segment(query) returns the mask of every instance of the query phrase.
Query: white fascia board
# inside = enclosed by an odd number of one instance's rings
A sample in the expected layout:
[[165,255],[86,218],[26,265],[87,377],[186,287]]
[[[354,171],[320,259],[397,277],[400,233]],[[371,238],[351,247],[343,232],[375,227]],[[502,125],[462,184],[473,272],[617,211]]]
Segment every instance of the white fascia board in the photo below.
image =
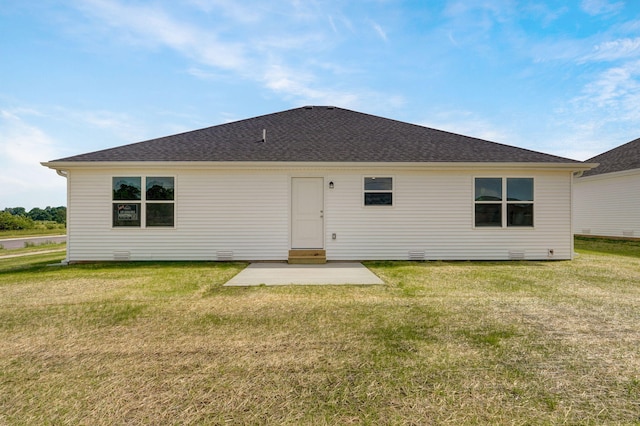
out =
[[631,169],[620,171],[607,173],[603,173],[594,175],[581,177],[577,178],[577,182],[585,182],[595,180],[602,180],[633,175],[640,175],[640,167],[635,169]]
[[156,168],[214,169],[218,170],[231,169],[237,170],[248,169],[289,169],[293,168],[318,169],[372,169],[436,170],[487,169],[526,169],[563,170],[576,172],[589,170],[597,166],[597,163],[556,163],[490,162],[269,162],[265,161],[251,162],[174,161],[90,162],[41,162],[43,166],[58,170],[81,169],[114,168],[137,168],[141,169]]

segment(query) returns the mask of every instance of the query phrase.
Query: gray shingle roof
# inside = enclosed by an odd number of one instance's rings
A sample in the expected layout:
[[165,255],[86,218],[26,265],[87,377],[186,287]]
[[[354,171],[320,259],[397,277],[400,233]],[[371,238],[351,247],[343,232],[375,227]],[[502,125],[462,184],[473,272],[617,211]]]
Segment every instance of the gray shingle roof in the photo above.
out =
[[634,140],[606,152],[598,155],[586,161],[589,163],[600,163],[600,165],[593,169],[585,172],[582,176],[587,176],[636,169],[640,169],[640,138]]
[[[547,163],[580,163],[573,160],[497,143],[335,107],[316,106],[298,108],[146,141],[60,159],[53,162],[187,161],[310,162],[524,162]],[[266,141],[262,142],[263,130],[266,130]]]

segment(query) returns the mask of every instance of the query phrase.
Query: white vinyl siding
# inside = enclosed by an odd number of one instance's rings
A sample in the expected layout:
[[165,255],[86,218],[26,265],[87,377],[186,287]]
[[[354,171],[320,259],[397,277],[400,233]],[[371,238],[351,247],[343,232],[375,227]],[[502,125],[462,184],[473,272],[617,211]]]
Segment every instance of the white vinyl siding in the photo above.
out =
[[[352,194],[362,187],[356,176],[331,174],[330,179],[335,182],[335,189],[328,191],[325,212],[327,236],[336,233],[336,239],[327,238],[327,258],[333,260],[372,259],[407,259],[410,251],[424,252],[426,259],[445,260],[496,260],[522,256],[526,259],[572,259],[571,212],[571,172],[537,172],[531,174],[535,181],[536,200],[535,227],[473,228],[474,172],[435,171],[420,173],[394,173],[394,209],[364,209]],[[495,175],[519,176],[519,171],[514,170],[510,173],[500,172]],[[553,256],[549,257],[549,250],[553,250]]]
[[[263,170],[159,169],[106,168],[95,170],[76,168],[69,171],[69,226],[68,261],[112,260],[124,257],[137,260],[286,260],[290,246],[290,211],[291,177],[300,176],[300,169]],[[400,260],[409,258],[409,252],[424,252],[425,259],[459,260],[476,259],[499,260],[522,256],[527,259],[548,259],[548,249],[554,250],[553,259],[570,259],[572,255],[571,212],[571,171],[531,171],[529,175],[535,179],[535,228],[473,229],[474,176],[478,176],[477,170],[443,170],[405,171],[400,168],[381,172],[375,169],[349,170],[335,167],[331,170],[309,167],[304,169],[304,175],[325,178],[324,233],[328,260]],[[176,176],[175,209],[175,228],[112,228],[111,195],[112,176],[138,176]],[[393,176],[393,208],[370,208],[363,205],[363,176]],[[483,175],[520,176],[519,170],[483,170]],[[334,182],[334,188],[328,188],[328,182]]]
[[640,238],[640,170],[605,174],[574,179],[574,233],[599,236]]
[[115,253],[129,252],[131,260],[217,260],[219,252],[233,252],[233,259],[271,260],[276,259],[286,259],[288,251],[288,230],[289,226],[288,207],[288,177],[280,174],[243,173],[239,174],[192,170],[186,171],[144,171],[144,175],[175,175],[179,181],[175,196],[175,228],[156,227],[150,228],[112,228],[111,223],[111,176],[125,172],[111,171],[99,173],[82,170],[74,170],[69,173],[69,210],[74,212],[69,214],[69,261],[96,260],[113,260]]

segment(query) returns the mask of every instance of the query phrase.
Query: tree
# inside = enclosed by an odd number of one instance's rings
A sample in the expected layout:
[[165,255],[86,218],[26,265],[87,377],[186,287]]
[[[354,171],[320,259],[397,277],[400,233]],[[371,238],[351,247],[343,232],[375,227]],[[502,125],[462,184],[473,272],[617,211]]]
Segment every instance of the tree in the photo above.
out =
[[12,207],[14,208],[9,207],[7,208],[5,208],[4,211],[9,213],[15,216],[27,216],[25,208],[21,207]]
[[53,214],[53,220],[57,222],[58,223],[65,224],[66,226],[67,211],[66,207],[62,206],[55,208]]
[[0,230],[11,230],[32,229],[35,225],[34,221],[26,216],[13,215],[5,210],[0,213]]
[[30,218],[33,220],[38,221],[48,221],[52,220],[49,213],[47,211],[37,207],[35,207],[29,211],[28,216]]
[[15,217],[20,217],[34,221],[54,221],[54,222],[66,225],[66,220],[67,208],[64,206],[54,207],[48,206],[44,209],[42,209],[37,207],[32,209],[28,212],[22,207],[8,207],[1,211],[0,213],[6,213]]

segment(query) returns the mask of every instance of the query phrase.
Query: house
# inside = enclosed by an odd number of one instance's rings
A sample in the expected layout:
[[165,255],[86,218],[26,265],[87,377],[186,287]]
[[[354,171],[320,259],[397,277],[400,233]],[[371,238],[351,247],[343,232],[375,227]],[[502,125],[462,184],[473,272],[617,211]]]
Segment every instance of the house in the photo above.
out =
[[244,260],[283,261],[301,256],[321,260],[434,260],[572,259],[573,252],[571,199],[573,174],[592,167],[582,162],[344,109],[324,106],[307,106],[179,134],[41,163],[68,178],[68,261],[143,260]]
[[600,163],[594,169],[586,171],[574,182],[574,232],[578,235],[614,237],[619,238],[640,238],[640,138],[586,160],[591,163]]

